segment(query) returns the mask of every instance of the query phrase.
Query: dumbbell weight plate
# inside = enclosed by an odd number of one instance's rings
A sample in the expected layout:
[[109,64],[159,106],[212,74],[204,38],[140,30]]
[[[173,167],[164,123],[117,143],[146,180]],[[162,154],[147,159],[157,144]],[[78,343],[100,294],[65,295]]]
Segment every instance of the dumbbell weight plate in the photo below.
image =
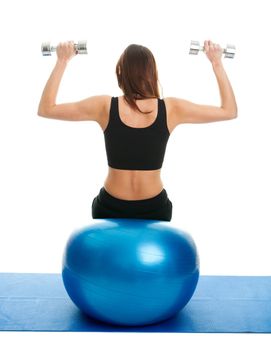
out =
[[87,41],[78,41],[77,45],[76,43],[75,46],[75,50],[77,50],[79,54],[87,54]]
[[200,43],[197,41],[195,41],[191,40],[190,49],[189,54],[197,55],[200,50],[201,50]]
[[53,47],[51,47],[50,42],[43,42],[41,47],[41,51],[43,56],[51,56],[51,54]]

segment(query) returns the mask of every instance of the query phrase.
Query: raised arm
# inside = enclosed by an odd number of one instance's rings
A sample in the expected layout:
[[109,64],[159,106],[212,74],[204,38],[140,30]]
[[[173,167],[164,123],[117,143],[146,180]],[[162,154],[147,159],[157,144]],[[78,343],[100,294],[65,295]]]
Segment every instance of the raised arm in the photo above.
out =
[[58,45],[57,50],[58,59],[54,68],[46,84],[41,97],[38,109],[38,115],[44,117],[48,118],[72,121],[77,121],[92,120],[100,123],[107,112],[106,107],[106,103],[108,99],[107,95],[94,96],[75,102],[59,104],[56,104],[56,99],[61,80],[70,59],[75,55],[73,42],[69,42]]
[[205,53],[212,64],[213,70],[216,77],[220,93],[221,103],[221,107],[215,106],[197,104],[183,99],[171,97],[166,99],[170,102],[172,118],[174,119],[175,126],[182,123],[203,123],[227,120],[233,119],[237,117],[237,106],[233,90],[221,60],[222,50],[220,46],[212,44],[210,41],[205,41],[204,44]]

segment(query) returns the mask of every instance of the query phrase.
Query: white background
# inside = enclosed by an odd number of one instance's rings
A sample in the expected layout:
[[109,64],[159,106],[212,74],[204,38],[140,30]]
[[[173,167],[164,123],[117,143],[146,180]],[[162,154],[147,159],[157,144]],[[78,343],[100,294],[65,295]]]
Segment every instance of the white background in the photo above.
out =
[[[91,202],[102,186],[107,172],[107,166],[103,135],[99,126],[93,122],[67,122],[37,117],[37,110],[42,91],[56,60],[56,56],[41,57],[40,42],[50,40],[53,44],[68,40],[87,40],[89,55],[77,56],[69,63],[60,87],[57,102],[61,103],[79,100],[90,96],[103,94],[118,96],[122,94],[117,84],[114,67],[123,50],[131,43],[147,46],[156,58],[163,97],[173,96],[187,99],[195,103],[220,105],[219,91],[210,63],[202,53],[198,56],[188,56],[190,40],[211,40],[223,46],[232,42],[237,48],[235,60],[223,59],[224,65],[234,90],[238,106],[238,118],[231,121],[202,124],[190,124],[177,126],[169,140],[162,172],[163,183],[173,204],[172,224],[191,233],[199,249],[202,274],[239,275],[271,275],[270,248],[271,221],[270,217],[271,179],[270,160],[270,61],[270,13],[268,1],[195,1],[150,1],[136,0],[54,1],[8,0],[0,3],[0,28],[1,44],[0,86],[1,96],[0,142],[0,272],[60,272],[62,255],[67,238],[73,230],[91,223]],[[94,342],[97,348],[112,346],[112,336],[119,348],[137,344],[143,348],[147,337],[147,343],[163,348],[190,344],[228,347],[238,341],[247,347],[267,344],[266,336],[174,335],[129,335],[111,335],[105,338],[102,334],[77,335],[59,334],[39,335],[2,333],[3,339],[9,340],[9,348],[24,343],[35,348],[40,338],[46,346],[65,344],[72,347],[73,342]]]

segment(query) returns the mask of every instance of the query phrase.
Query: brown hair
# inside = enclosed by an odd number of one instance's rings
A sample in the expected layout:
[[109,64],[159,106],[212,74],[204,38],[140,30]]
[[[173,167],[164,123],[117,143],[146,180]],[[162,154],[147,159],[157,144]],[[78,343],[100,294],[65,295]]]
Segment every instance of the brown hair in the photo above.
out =
[[158,74],[155,59],[151,51],[147,48],[141,45],[131,44],[124,51],[117,62],[116,69],[116,73],[119,87],[121,88],[124,94],[124,98],[131,108],[145,114],[151,113],[151,111],[146,112],[142,112],[138,107],[134,100],[141,99],[158,98],[160,97],[158,87]]

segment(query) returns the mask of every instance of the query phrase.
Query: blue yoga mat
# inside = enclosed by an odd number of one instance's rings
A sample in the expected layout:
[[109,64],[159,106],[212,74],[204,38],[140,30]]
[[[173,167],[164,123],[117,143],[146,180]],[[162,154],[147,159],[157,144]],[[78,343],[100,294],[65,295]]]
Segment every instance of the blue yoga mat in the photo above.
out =
[[201,276],[195,294],[186,307],[173,318],[160,324],[142,327],[116,327],[95,321],[84,315],[70,300],[64,288],[60,274],[12,273],[0,273],[0,330],[5,331],[78,331],[101,332],[161,332],[234,333],[246,332],[271,333],[271,277],[219,276]]

